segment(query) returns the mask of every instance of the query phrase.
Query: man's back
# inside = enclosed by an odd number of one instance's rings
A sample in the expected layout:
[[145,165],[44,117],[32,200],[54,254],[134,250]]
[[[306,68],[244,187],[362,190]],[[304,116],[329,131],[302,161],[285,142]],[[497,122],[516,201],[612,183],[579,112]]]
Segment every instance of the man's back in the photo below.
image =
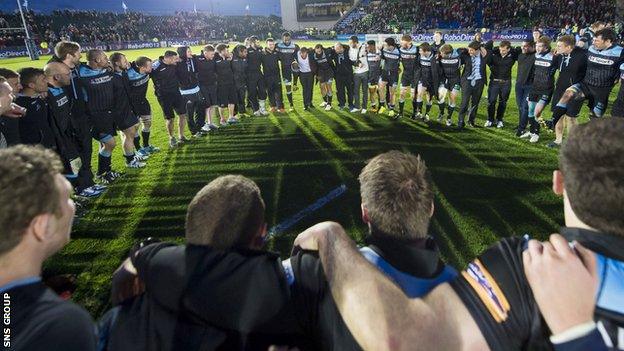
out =
[[[9,336],[9,346],[5,335],[3,346],[11,350],[22,350],[35,351],[42,350],[84,351],[95,350],[95,327],[88,313],[75,304],[61,300],[55,293],[38,280],[14,287],[2,292],[5,309],[9,308],[9,324],[4,326],[5,330],[4,334]],[[6,328],[10,330],[8,334]]]

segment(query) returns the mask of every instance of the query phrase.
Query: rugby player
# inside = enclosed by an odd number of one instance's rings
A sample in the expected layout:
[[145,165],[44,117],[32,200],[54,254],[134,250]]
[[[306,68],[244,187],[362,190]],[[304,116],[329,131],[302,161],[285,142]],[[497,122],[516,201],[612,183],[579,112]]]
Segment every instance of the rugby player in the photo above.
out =
[[[423,299],[410,299],[398,286],[362,257],[355,244],[338,224],[324,223],[301,234],[294,242],[303,249],[318,250],[334,300],[350,332],[365,350],[500,350],[551,349],[554,343],[557,350],[618,349],[624,347],[621,336],[624,313],[621,296],[621,283],[624,279],[624,219],[623,215],[624,177],[624,144],[620,142],[624,131],[624,119],[593,120],[573,129],[560,154],[560,170],[553,172],[553,191],[562,197],[566,227],[544,244],[515,237],[503,239],[479,256],[453,282],[440,284]],[[552,271],[562,265],[567,269],[564,275]],[[553,263],[547,270],[540,263]],[[595,302],[588,308],[585,304],[587,300]],[[551,281],[552,275],[562,280]]]
[[[183,143],[187,141],[184,135],[186,124],[186,107],[179,90],[176,72],[176,65],[178,61],[178,54],[174,51],[167,50],[162,57],[152,63],[152,71],[150,76],[153,81],[154,85],[155,94],[163,112],[166,123],[167,132],[169,137],[169,144],[170,148],[175,148],[179,143]],[[178,139],[174,135],[174,124],[175,114],[179,116],[178,125]]]
[[231,62],[237,99],[236,100],[236,117],[239,118],[246,116],[246,94],[248,89],[247,84],[247,79],[246,75],[247,69],[247,48],[243,45],[238,45],[234,48]]
[[620,66],[620,88],[616,99],[613,105],[611,112],[612,117],[624,117],[624,62]]
[[[217,80],[217,88],[221,119],[221,125],[237,123],[239,121],[235,116],[235,105],[237,101],[237,95],[234,78],[234,73],[232,69],[232,56],[228,48],[227,44],[219,44],[216,48],[218,55],[215,59],[215,64]],[[226,114],[229,118],[225,118]]]
[[[0,117],[0,128],[2,128],[2,134],[4,135],[7,146],[18,145],[20,141],[19,136],[19,123],[18,119],[1,114]],[[19,73],[9,69],[5,68],[0,68],[0,76],[4,77],[6,81],[11,87],[14,94],[18,94],[22,88],[20,81],[20,77]]]
[[[8,118],[18,118],[22,116],[24,112],[25,112],[23,108],[13,102],[15,98],[15,95],[11,86],[8,82],[7,79],[0,75],[0,115],[5,116]],[[0,149],[6,148],[8,147],[6,139],[4,134],[6,131],[0,122]]]
[[109,61],[107,56],[102,50],[92,49],[87,52],[87,64],[81,64],[79,68],[80,83],[84,90],[84,97],[86,104],[86,111],[92,127],[91,131],[93,138],[97,140],[100,144],[98,156],[98,168],[96,176],[102,183],[107,184],[119,178],[121,174],[112,170],[111,165],[111,161],[112,153],[116,145],[114,135],[116,135],[115,128],[115,115],[116,111],[113,78],[114,74],[109,65]]
[[[415,78],[417,81],[417,91],[412,119],[422,119],[428,122],[430,118],[429,113],[433,103],[433,98],[438,95],[435,87],[437,80],[437,67],[435,67],[435,60],[429,43],[425,42],[419,46],[419,52]],[[421,114],[423,102],[426,94],[427,100],[425,115]]]
[[612,89],[619,79],[619,67],[624,61],[624,49],[620,46],[616,44],[617,37],[614,31],[610,28],[606,28],[596,32],[593,40],[593,44],[589,49],[587,55],[587,66],[585,76],[581,82],[573,85],[567,89],[553,110],[553,114],[552,119],[549,123],[549,127],[553,128],[558,122],[560,118],[564,115],[574,118],[578,116],[584,100],[588,100],[590,108],[590,118],[599,118],[603,116],[607,108],[609,95]]
[[194,137],[200,137],[206,133],[200,129],[205,125],[205,112],[204,99],[200,91],[197,73],[196,57],[192,53],[191,47],[185,46],[177,47],[178,56],[180,60],[176,65],[176,74],[179,85],[180,94],[184,103],[188,126],[191,133]]
[[535,143],[539,141],[540,126],[537,120],[541,115],[543,109],[547,106],[551,99],[554,86],[554,79],[558,64],[555,60],[560,58],[553,55],[550,47],[551,41],[548,36],[543,35],[537,40],[534,67],[534,76],[532,86],[528,96],[528,115],[530,130],[519,137],[524,138],[529,138],[530,143]]
[[144,162],[149,156],[146,154],[138,154],[135,148],[135,140],[138,130],[139,120],[132,108],[130,97],[130,85],[127,72],[129,65],[125,55],[115,51],[111,56],[110,60],[112,64],[115,73],[113,79],[115,109],[115,125],[122,133],[123,144],[122,146],[127,168],[142,168],[146,166]]
[[597,32],[605,28],[606,24],[601,21],[597,21],[593,23],[588,27],[584,29],[582,34],[576,43],[576,45],[586,50],[588,50],[593,44],[593,40]]
[[381,54],[377,47],[375,40],[370,40],[365,44],[367,44],[366,53],[366,59],[368,64],[369,70],[368,75],[369,93],[371,112],[376,113],[378,112],[377,106],[378,106],[379,97],[378,86],[380,82],[381,76]]
[[[415,96],[415,90],[418,84],[417,79],[415,75],[418,65],[416,60],[419,58],[419,48],[415,45],[413,45],[411,35],[406,34],[401,37],[399,50],[400,54],[400,61],[402,65],[403,71],[401,78],[399,97],[399,111],[397,118],[402,117],[404,112],[405,100],[408,90],[409,90],[413,101],[416,101]],[[416,111],[417,107],[415,103],[412,110]]]
[[[400,52],[395,39],[393,37],[385,38],[384,45],[380,51],[382,62],[383,60],[381,78],[379,84],[379,108],[378,113],[383,114],[389,110],[388,114],[391,118],[395,116],[394,106],[396,91],[400,70]],[[386,88],[389,88],[389,94],[388,109],[386,109]]]
[[297,90],[298,74],[293,72],[291,66],[293,62],[296,62],[296,55],[300,47],[292,41],[290,32],[284,32],[282,35],[282,41],[277,43],[275,49],[279,54],[279,58],[281,65],[281,71],[283,83],[286,89],[286,95],[290,105],[289,112],[294,111],[294,106],[292,92]]
[[[135,147],[138,152],[146,154],[151,154],[160,151],[160,148],[150,144],[151,125],[152,121],[151,106],[146,96],[149,83],[149,78],[152,71],[152,60],[144,56],[140,56],[131,63],[127,71],[130,87],[130,98],[133,110],[138,116],[142,125],[141,134],[140,139],[138,132],[135,138]],[[142,138],[142,145],[139,143]]]
[[207,121],[201,129],[205,132],[209,132],[218,128],[213,122],[213,115],[215,118],[218,113],[218,108],[219,104],[218,97],[217,76],[215,59],[216,53],[214,46],[209,44],[203,47],[201,54],[197,57],[198,73],[198,78],[200,86],[200,90],[204,99],[204,103],[206,111]]
[[316,78],[319,83],[320,91],[324,101],[319,105],[327,111],[331,110],[332,98],[332,83],[334,76],[334,71],[333,64],[331,61],[331,50],[323,48],[322,44],[317,44],[311,57],[312,60],[316,68]]
[[279,60],[280,62],[280,54],[276,49],[276,44],[274,39],[270,38],[266,40],[266,47],[263,53],[262,60],[262,64],[264,76],[267,88],[267,91],[271,108],[271,112],[275,113],[276,112],[284,113],[283,96],[281,84]]
[[449,44],[444,44],[439,49],[439,55],[437,59],[438,69],[440,73],[440,84],[438,90],[438,101],[440,113],[438,117],[438,122],[442,121],[445,108],[445,102],[448,96],[448,105],[446,119],[446,126],[450,127],[452,124],[452,115],[455,109],[457,101],[457,98],[461,90],[461,74],[460,70],[461,64],[461,60],[458,52]]
[[49,115],[48,106],[45,100],[40,96],[47,91],[47,82],[43,70],[30,67],[19,70],[20,78],[22,89],[17,95],[15,102],[26,109],[25,115],[19,119],[18,127],[20,143],[34,145],[38,144],[50,149],[57,150],[56,137],[48,118]]
[[[551,108],[554,111],[560,99],[568,88],[582,81],[585,75],[587,66],[587,51],[579,47],[575,46],[575,38],[569,34],[558,38],[556,51],[557,55],[561,55],[558,61],[558,68],[559,72],[554,91]],[[554,148],[558,148],[562,144],[564,129],[567,128],[569,132],[572,127],[576,124],[576,119],[565,116],[555,125],[555,140],[547,144],[547,147]]]
[[247,68],[248,69],[247,74],[248,99],[250,100],[255,116],[264,116],[268,115],[266,108],[267,91],[263,73],[262,72],[262,64],[263,48],[259,46],[259,40],[257,36],[251,36],[249,45],[247,48],[247,59],[248,63]]

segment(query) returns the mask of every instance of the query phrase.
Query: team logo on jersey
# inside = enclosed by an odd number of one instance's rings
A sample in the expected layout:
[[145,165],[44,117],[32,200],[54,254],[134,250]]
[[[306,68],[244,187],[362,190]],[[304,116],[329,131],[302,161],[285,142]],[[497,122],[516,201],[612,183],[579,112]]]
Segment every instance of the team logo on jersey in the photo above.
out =
[[487,270],[478,259],[470,263],[465,271],[461,273],[475,291],[490,313],[497,323],[503,323],[508,317],[508,313],[510,310],[510,305],[496,282]]

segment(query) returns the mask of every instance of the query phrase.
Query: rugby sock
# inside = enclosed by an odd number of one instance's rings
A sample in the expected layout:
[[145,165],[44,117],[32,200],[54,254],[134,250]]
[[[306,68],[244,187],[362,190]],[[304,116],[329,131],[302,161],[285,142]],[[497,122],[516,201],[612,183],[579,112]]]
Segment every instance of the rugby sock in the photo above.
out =
[[292,92],[287,92],[287,98],[291,107],[294,106],[293,101]]
[[266,108],[266,104],[265,100],[259,100],[259,105],[261,110],[264,110]]
[[143,147],[147,147],[150,145],[149,141],[150,135],[150,131],[148,130],[146,131],[142,131],[141,133],[143,141]]
[[432,107],[432,103],[428,103],[427,102],[426,107],[425,113],[428,114],[430,111]]
[[140,137],[138,134],[134,137],[134,141],[133,139],[135,149],[138,150],[141,148],[141,144]]
[[399,103],[399,114],[402,115],[404,111],[405,100],[404,102],[404,100],[400,100]]
[[99,151],[98,156],[98,168],[97,175],[101,175],[111,170],[111,154],[108,150],[103,149]]
[[379,101],[379,104],[380,108],[381,108],[385,106],[385,100],[383,101]]
[[391,110],[394,110],[395,106],[394,104],[388,104],[388,108]]
[[133,153],[131,154],[124,154],[124,158],[126,159],[126,163],[128,164],[131,163],[135,156],[135,154]]
[[439,114],[440,116],[444,115],[445,105],[445,103],[444,102],[440,102],[438,103],[439,109]]
[[332,95],[330,94],[327,95],[328,103],[330,106],[332,102]]
[[452,115],[454,111],[455,107],[454,105],[450,105],[449,103],[448,107],[447,112],[448,110],[448,117],[446,118],[451,119]]
[[530,126],[530,133],[539,133],[539,125],[536,120],[535,117],[535,110],[537,103],[535,102],[529,101],[528,106],[528,115]]
[[554,107],[553,106],[552,120],[552,124],[554,130],[554,127],[562,116],[567,112],[567,108],[566,104],[559,103]]
[[422,101],[416,100],[415,114],[417,114],[421,112],[423,103]]

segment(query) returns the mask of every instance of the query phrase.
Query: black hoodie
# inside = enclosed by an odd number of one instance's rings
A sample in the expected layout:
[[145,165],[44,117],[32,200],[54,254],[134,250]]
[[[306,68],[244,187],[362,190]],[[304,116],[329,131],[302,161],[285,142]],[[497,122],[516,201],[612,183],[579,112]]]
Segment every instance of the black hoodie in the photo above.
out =
[[290,302],[289,290],[279,256],[264,251],[236,250],[226,252],[214,250],[207,246],[181,245],[158,243],[141,249],[134,261],[139,276],[145,284],[145,293],[123,305],[111,334],[109,349],[117,351],[134,350],[267,350],[270,345],[291,345],[303,339]]
[[189,46],[182,46],[177,49],[178,55],[181,59],[181,62],[178,62],[176,66],[176,75],[179,82],[179,87],[181,91],[191,90],[192,89],[197,88],[199,84],[198,79],[198,69],[195,55],[191,58],[187,58],[186,54]]

